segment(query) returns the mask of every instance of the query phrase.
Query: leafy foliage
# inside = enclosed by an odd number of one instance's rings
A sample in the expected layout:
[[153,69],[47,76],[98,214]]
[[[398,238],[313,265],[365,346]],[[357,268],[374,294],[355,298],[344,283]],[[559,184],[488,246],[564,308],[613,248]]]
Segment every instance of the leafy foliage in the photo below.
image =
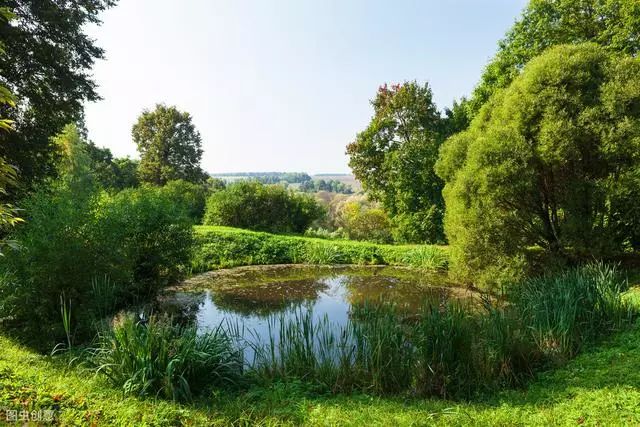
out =
[[242,181],[230,185],[226,188],[211,195],[207,203],[204,223],[208,225],[222,225],[264,231],[287,233],[303,233],[311,224],[315,220],[320,218],[325,212],[312,196],[291,192],[278,185],[264,185],[254,181]]
[[610,56],[605,49],[593,44],[557,46],[530,62],[509,88],[498,94],[483,108],[468,130],[451,138],[442,148],[437,170],[447,184],[444,192],[447,204],[445,223],[448,238],[452,245],[451,269],[460,279],[496,282],[502,270],[505,280],[526,273],[525,258],[529,247],[536,246],[555,256],[607,256],[632,248],[637,249],[638,211],[629,204],[627,197],[636,198],[640,147],[640,62],[635,58]]
[[179,277],[190,256],[192,230],[183,208],[177,206],[158,189],[143,188],[128,190],[112,195],[98,193],[90,166],[90,159],[75,127],[70,126],[55,140],[63,155],[60,170],[61,179],[41,188],[24,201],[27,222],[16,229],[14,237],[20,248],[6,255],[0,266],[4,279],[0,284],[0,318],[5,319],[6,325],[22,330],[24,337],[37,338],[39,347],[52,346],[65,335],[60,317],[59,306],[60,297],[64,294],[65,304],[72,307],[71,317],[76,320],[71,333],[79,338],[86,338],[96,317],[104,314],[104,301],[98,300],[98,296],[104,296],[103,287],[95,286],[95,278],[110,277],[117,289],[109,293],[113,308],[136,301],[155,292],[164,285]]
[[176,107],[157,104],[153,110],[144,110],[132,128],[132,137],[138,148],[141,158],[139,169],[139,176],[141,181],[158,185],[162,185],[171,180],[181,179],[197,183],[202,182],[206,177],[200,166],[200,161],[202,156],[201,139],[200,135],[193,124],[189,113],[179,111]]
[[347,201],[341,205],[337,213],[336,223],[343,231],[349,239],[356,240],[367,240],[379,243],[392,243],[391,222],[388,216],[384,210],[380,208],[356,201]]
[[[433,170],[438,154],[438,150],[442,140],[440,136],[441,119],[432,98],[431,90],[427,85],[421,86],[414,82],[394,85],[390,88],[386,85],[380,87],[372,104],[374,108],[374,116],[366,129],[357,135],[356,140],[347,146],[347,153],[350,157],[349,164],[356,176],[373,199],[381,202],[392,217],[396,215],[434,209],[442,210],[444,206],[441,193],[443,183]],[[417,241],[440,242],[444,238],[440,216],[434,216],[436,222],[428,234],[422,234]]]
[[224,227],[201,226],[196,228],[196,243],[192,262],[194,271],[205,271],[213,269],[246,265],[281,264],[295,263],[326,264],[338,263],[342,264],[383,265],[398,265],[429,269],[446,269],[448,255],[445,247],[425,245],[383,245],[365,242],[330,240],[292,236],[285,236]]
[[62,132],[64,125],[82,120],[83,102],[99,99],[89,72],[95,60],[103,57],[103,51],[83,32],[87,24],[99,23],[98,14],[116,3],[112,0],[78,0],[62,2],[34,0],[7,0],[2,5],[12,13],[13,19],[10,23],[5,20],[0,21],[0,40],[5,50],[0,66],[0,74],[3,83],[16,97],[16,108],[0,107],[2,118],[14,121],[15,132],[0,134],[0,144],[7,161],[19,169],[23,188],[28,189],[43,178],[55,174],[56,148],[50,141],[50,136]]
[[612,52],[618,52],[635,56],[640,50],[640,5],[637,1],[617,0],[576,1],[572,0],[531,0],[520,18],[509,31],[504,39],[500,41],[497,54],[486,68],[468,106],[471,115],[475,116],[490,97],[502,88],[506,88],[519,74],[529,61],[550,47],[561,44],[577,44],[585,42],[594,42]]

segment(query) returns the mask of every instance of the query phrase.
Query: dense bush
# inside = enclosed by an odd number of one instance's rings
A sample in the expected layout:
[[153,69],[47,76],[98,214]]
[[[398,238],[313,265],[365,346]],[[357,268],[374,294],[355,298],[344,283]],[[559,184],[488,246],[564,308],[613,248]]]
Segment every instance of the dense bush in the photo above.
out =
[[559,46],[532,60],[508,88],[494,96],[474,120],[470,129],[448,140],[442,148],[437,170],[446,183],[444,193],[446,201],[445,229],[452,248],[451,269],[459,278],[479,282],[494,282],[502,277],[504,281],[526,274],[526,256],[530,247],[539,247],[556,258],[571,256],[591,257],[612,255],[629,248],[637,249],[637,233],[640,215],[634,203],[638,192],[637,179],[640,161],[640,62],[637,58],[612,56],[596,45],[584,44],[575,46]]
[[[25,223],[18,227],[14,237],[20,247],[0,260],[0,318],[3,324],[23,329],[23,337],[34,340],[41,347],[53,345],[64,336],[85,338],[92,334],[91,324],[119,306],[144,298],[179,276],[188,263],[192,241],[192,230],[184,209],[176,204],[161,189],[151,188],[130,189],[114,195],[98,192],[90,166],[91,162],[75,127],[70,126],[54,140],[61,152],[60,179],[40,188],[22,203],[25,213]],[[64,306],[65,318],[72,329],[65,332],[61,311]]]
[[184,206],[179,205],[160,188],[141,188],[124,190],[112,196],[103,195],[96,206],[91,227],[91,239],[89,243],[92,248],[109,266],[108,276],[125,287],[132,297],[137,298],[153,295],[164,286],[176,280],[184,273],[184,269],[190,259],[192,243],[192,227]]
[[175,205],[181,207],[186,210],[187,214],[196,225],[202,223],[205,210],[206,201],[210,191],[207,184],[197,184],[182,180],[174,180],[168,182],[162,187],[162,191],[166,194]]
[[112,309],[148,296],[181,275],[189,261],[192,241],[192,228],[184,213],[158,190],[145,188],[126,190],[113,196],[104,194],[83,200],[64,187],[37,191],[25,204],[28,214],[26,223],[17,231],[15,237],[21,248],[7,255],[0,266],[5,275],[0,287],[0,318],[13,325],[22,328],[42,345],[50,345],[49,339],[59,339],[64,336],[60,312],[62,296],[65,304],[71,307],[72,325],[77,338],[86,338],[91,332],[89,324],[98,317],[105,314],[105,306]]
[[220,328],[204,333],[197,333],[195,327],[185,327],[174,324],[170,321],[152,318],[144,324],[129,315],[116,320],[111,328],[100,334],[97,346],[89,350],[88,362],[113,385],[121,389],[126,394],[142,396],[162,397],[182,401],[188,401],[195,397],[222,385],[228,387],[237,383],[242,375],[242,353],[235,349],[229,335]]
[[275,185],[264,185],[254,181],[244,181],[229,185],[226,189],[216,192],[208,198],[204,222],[208,225],[220,225],[237,227],[255,230],[282,233],[303,233],[312,223],[323,215],[324,211],[314,198],[308,195],[290,192],[281,186]]

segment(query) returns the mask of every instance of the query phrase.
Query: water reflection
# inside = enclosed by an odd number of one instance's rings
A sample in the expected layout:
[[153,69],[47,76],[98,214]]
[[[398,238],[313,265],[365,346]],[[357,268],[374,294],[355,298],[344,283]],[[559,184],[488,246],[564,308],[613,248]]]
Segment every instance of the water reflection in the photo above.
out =
[[[346,325],[353,312],[353,307],[366,301],[379,304],[394,304],[410,316],[427,302],[439,305],[451,298],[466,298],[470,296],[465,290],[448,283],[445,275],[391,267],[355,267],[269,266],[265,267],[247,267],[211,272],[193,278],[164,296],[160,301],[157,309],[180,320],[196,323],[199,330],[205,330],[223,325],[234,329],[252,344],[264,343],[269,337],[278,339],[279,332],[273,328],[275,316],[280,322],[311,312],[315,323],[327,318],[337,329]],[[250,359],[252,353],[248,350],[244,355]]]

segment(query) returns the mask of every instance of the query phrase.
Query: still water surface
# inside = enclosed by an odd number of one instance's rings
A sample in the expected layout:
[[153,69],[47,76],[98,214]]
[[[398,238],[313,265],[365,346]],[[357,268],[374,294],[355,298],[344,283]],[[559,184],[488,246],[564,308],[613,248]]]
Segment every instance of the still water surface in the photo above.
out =
[[286,321],[310,312],[316,323],[326,318],[337,329],[346,325],[353,311],[352,306],[366,302],[374,304],[393,304],[409,316],[414,315],[423,304],[442,304],[452,298],[472,298],[471,292],[449,283],[445,274],[393,267],[313,266],[284,265],[282,266],[242,267],[211,272],[190,279],[161,298],[158,309],[189,322],[195,322],[198,328],[203,331],[221,326],[232,327],[239,331],[246,340],[254,344],[263,343],[270,337],[278,339],[278,332],[274,324],[280,321]]

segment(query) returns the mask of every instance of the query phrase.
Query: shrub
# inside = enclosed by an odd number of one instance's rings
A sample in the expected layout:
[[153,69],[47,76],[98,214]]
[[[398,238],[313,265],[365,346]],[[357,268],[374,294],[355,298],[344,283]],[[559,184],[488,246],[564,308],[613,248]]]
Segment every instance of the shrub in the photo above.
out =
[[217,387],[234,385],[240,380],[242,372],[242,353],[235,349],[229,336],[220,328],[204,333],[198,333],[194,327],[184,327],[152,317],[147,323],[140,323],[130,315],[116,320],[112,328],[100,334],[97,346],[89,350],[88,363],[99,373],[105,376],[111,384],[122,389],[123,393],[141,396],[157,396],[180,401],[187,401]]
[[[572,255],[588,258],[614,255],[635,245],[640,217],[634,203],[623,202],[624,198],[637,194],[637,172],[640,167],[638,143],[640,136],[640,61],[636,58],[612,56],[595,44],[555,47],[530,62],[508,88],[498,93],[485,105],[468,130],[451,138],[443,145],[437,167],[438,174],[446,181],[444,193],[446,203],[445,228],[451,246],[451,270],[458,278],[483,282],[506,282],[526,273],[526,256],[530,247],[540,247],[557,258]],[[507,274],[499,274],[506,268]]]
[[291,192],[279,185],[264,185],[257,182],[248,181],[235,183],[222,190],[211,195],[207,202],[204,223],[208,225],[221,225],[279,233],[302,233],[316,220],[325,214],[323,208],[309,195]]
[[340,206],[337,214],[336,222],[343,230],[350,240],[366,240],[381,243],[392,243],[391,222],[388,216],[384,210],[380,208],[371,206],[366,203],[355,201],[347,201]]
[[[65,304],[71,305],[72,333],[79,339],[88,338],[92,333],[91,323],[106,314],[105,309],[113,309],[149,296],[168,283],[178,278],[189,261],[192,241],[192,228],[184,213],[157,189],[143,188],[126,190],[115,195],[93,194],[81,197],[78,192],[63,184],[56,184],[50,188],[42,188],[24,203],[28,219],[16,232],[15,239],[19,242],[20,248],[4,257],[0,266],[6,278],[0,284],[0,318],[5,318],[5,323],[23,329],[23,336],[34,340],[39,347],[50,347],[65,336],[60,314],[60,297],[64,295]],[[108,297],[110,303],[105,305],[104,297]],[[107,280],[108,286],[98,283]]]
[[126,189],[112,196],[103,194],[96,207],[91,227],[92,238],[90,244],[94,246],[93,250],[100,255],[104,262],[110,267],[108,273],[113,280],[126,286],[131,299],[152,296],[160,289],[183,275],[191,257],[193,233],[189,219],[183,206],[178,205],[160,188],[145,187],[134,189]]
[[197,184],[182,180],[175,180],[167,182],[162,188],[162,191],[176,206],[181,207],[185,210],[188,216],[194,223],[199,224],[202,222],[205,210],[206,201],[209,191],[206,184]]

